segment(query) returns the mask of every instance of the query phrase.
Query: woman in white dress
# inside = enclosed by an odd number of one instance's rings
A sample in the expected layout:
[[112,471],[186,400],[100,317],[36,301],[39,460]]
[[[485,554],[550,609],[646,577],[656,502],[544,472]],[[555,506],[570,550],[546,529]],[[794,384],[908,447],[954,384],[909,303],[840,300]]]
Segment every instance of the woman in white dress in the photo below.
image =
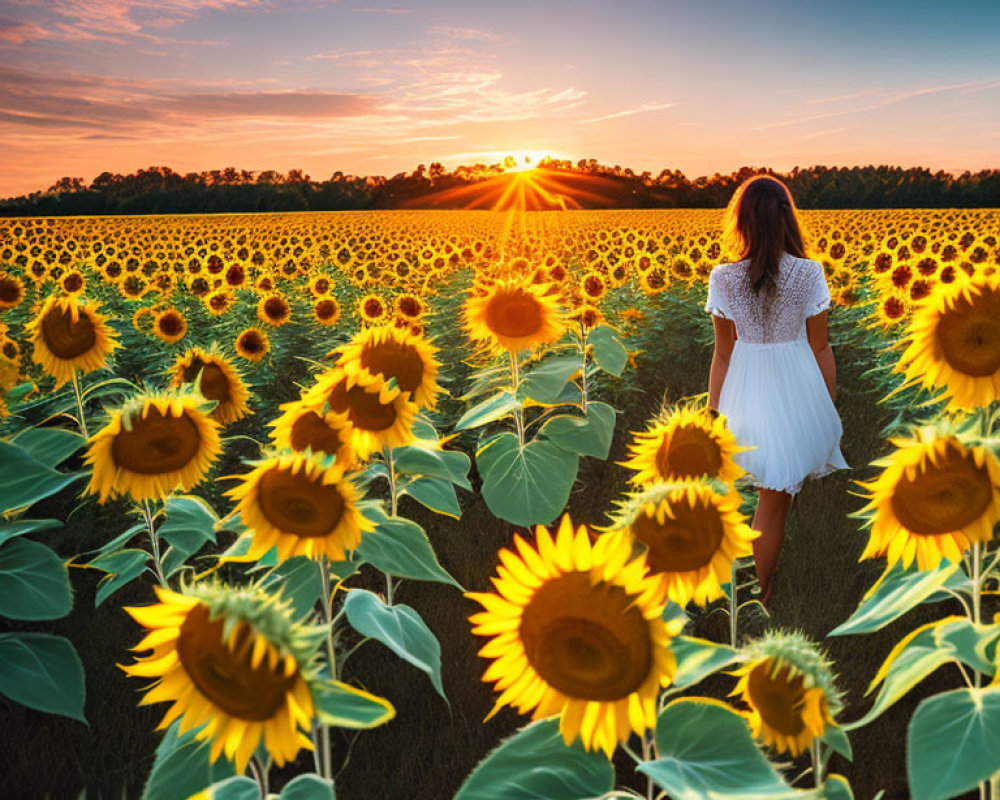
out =
[[758,505],[751,526],[762,534],[754,543],[754,557],[761,588],[761,602],[768,607],[789,509],[804,480],[849,467],[839,449],[843,428],[835,404],[836,368],[827,330],[827,311],[831,300],[822,265],[807,258],[802,230],[789,190],[781,181],[761,174],[744,182],[736,191],[724,215],[724,247],[741,261],[717,265],[710,276],[705,310],[714,316],[715,345],[709,380],[709,407],[723,414],[739,445],[756,448],[735,454],[735,460],[747,471],[758,494]]

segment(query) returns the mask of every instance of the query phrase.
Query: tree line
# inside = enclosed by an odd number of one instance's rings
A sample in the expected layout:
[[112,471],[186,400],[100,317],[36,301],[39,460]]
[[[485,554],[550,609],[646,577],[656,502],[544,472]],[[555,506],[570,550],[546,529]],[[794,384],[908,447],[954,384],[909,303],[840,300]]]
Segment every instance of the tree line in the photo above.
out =
[[[449,191],[501,178],[516,163],[510,156],[503,163],[460,166],[449,172],[437,162],[391,176],[356,176],[337,171],[325,180],[315,180],[300,170],[255,172],[233,168],[181,174],[167,167],[154,166],[128,174],[104,172],[87,184],[81,177],[64,177],[45,190],[0,200],[0,216],[116,215],[167,213],[226,213],[389,209],[396,208],[462,208],[468,204],[468,195]],[[778,177],[790,187],[798,207],[808,209],[897,208],[979,208],[1000,206],[1000,168],[956,175],[942,171],[884,165],[845,167],[812,166],[783,173],[764,168],[744,167],[732,173],[688,178],[679,170],[664,169],[659,174],[603,165],[593,159],[569,160],[544,159],[537,167],[540,176],[570,187],[580,180],[589,193],[575,204],[583,208],[723,208],[739,184],[752,175],[764,173]]]

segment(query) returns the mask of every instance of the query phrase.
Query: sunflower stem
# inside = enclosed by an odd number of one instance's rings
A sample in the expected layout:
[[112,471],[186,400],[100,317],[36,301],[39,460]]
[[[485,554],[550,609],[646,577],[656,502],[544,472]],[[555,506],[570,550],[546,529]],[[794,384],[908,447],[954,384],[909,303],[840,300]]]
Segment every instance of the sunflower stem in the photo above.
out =
[[72,383],[77,407],[79,428],[84,438],[89,439],[89,434],[84,413],[82,393],[78,373],[78,369],[74,367],[72,373]]
[[730,626],[730,637],[731,647],[736,648],[737,644],[737,624],[739,607],[737,601],[736,563],[734,558],[731,568],[731,579],[729,595],[729,600],[730,618],[729,622]]
[[169,588],[162,566],[159,538],[154,527],[154,516],[151,510],[149,500],[143,500],[142,505],[142,510],[146,527],[150,537],[152,554],[154,565],[155,573],[161,586],[165,588]]
[[[331,680],[335,679],[336,672],[334,649],[332,603],[328,557],[324,554],[318,564],[320,570],[322,597],[323,618],[326,631],[326,648]],[[332,762],[329,726],[321,725],[321,747],[322,777],[332,780]]]
[[811,753],[814,777],[814,784],[815,788],[821,788],[824,782],[822,757],[821,756],[821,740],[816,736],[811,745]]
[[581,374],[581,394],[582,398],[581,407],[584,414],[586,415],[588,402],[587,362],[587,331],[585,327],[582,329],[581,340],[582,361]]
[[520,373],[517,353],[513,351],[508,351],[512,385],[512,392],[517,405],[514,410],[516,428],[519,442],[519,444],[523,449],[524,443],[524,426],[523,409],[520,405],[518,398],[520,382]]
[[391,447],[387,447],[383,450],[389,477],[391,517],[396,517],[398,505],[396,477],[394,464],[393,451]]
[[[981,546],[979,542],[974,542],[972,548],[972,552],[971,556],[972,564],[972,623],[977,626],[981,623],[981,602],[982,580],[981,569],[982,565]],[[974,671],[974,684],[977,689],[981,686],[982,678],[982,674],[977,670]]]
[[[643,734],[643,762],[649,762],[653,754],[653,740],[648,731]],[[654,800],[654,794],[655,790],[653,781],[651,777],[647,775],[647,800]]]

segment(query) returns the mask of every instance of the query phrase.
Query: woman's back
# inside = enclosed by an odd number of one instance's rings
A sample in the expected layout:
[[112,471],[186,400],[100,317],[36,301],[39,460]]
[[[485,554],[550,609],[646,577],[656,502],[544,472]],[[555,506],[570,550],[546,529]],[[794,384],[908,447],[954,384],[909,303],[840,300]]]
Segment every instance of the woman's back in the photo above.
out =
[[707,300],[705,310],[734,321],[740,342],[760,344],[806,339],[805,320],[829,307],[831,298],[822,267],[817,261],[795,257],[786,252],[782,256],[775,279],[776,287],[771,291],[761,288],[759,295],[754,295],[747,268],[749,264],[747,260],[717,266],[710,274]]

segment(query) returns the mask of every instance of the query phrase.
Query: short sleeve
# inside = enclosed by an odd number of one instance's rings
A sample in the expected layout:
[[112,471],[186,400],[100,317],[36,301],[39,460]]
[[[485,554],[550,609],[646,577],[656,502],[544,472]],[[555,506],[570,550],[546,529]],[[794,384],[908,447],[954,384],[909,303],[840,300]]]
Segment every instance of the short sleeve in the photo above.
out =
[[727,319],[732,319],[732,315],[719,269],[717,268],[712,270],[709,276],[707,300],[704,309],[707,313]]
[[821,264],[814,262],[816,265],[816,275],[814,279],[813,293],[807,308],[806,316],[811,317],[831,307],[831,297],[826,279],[825,273]]

